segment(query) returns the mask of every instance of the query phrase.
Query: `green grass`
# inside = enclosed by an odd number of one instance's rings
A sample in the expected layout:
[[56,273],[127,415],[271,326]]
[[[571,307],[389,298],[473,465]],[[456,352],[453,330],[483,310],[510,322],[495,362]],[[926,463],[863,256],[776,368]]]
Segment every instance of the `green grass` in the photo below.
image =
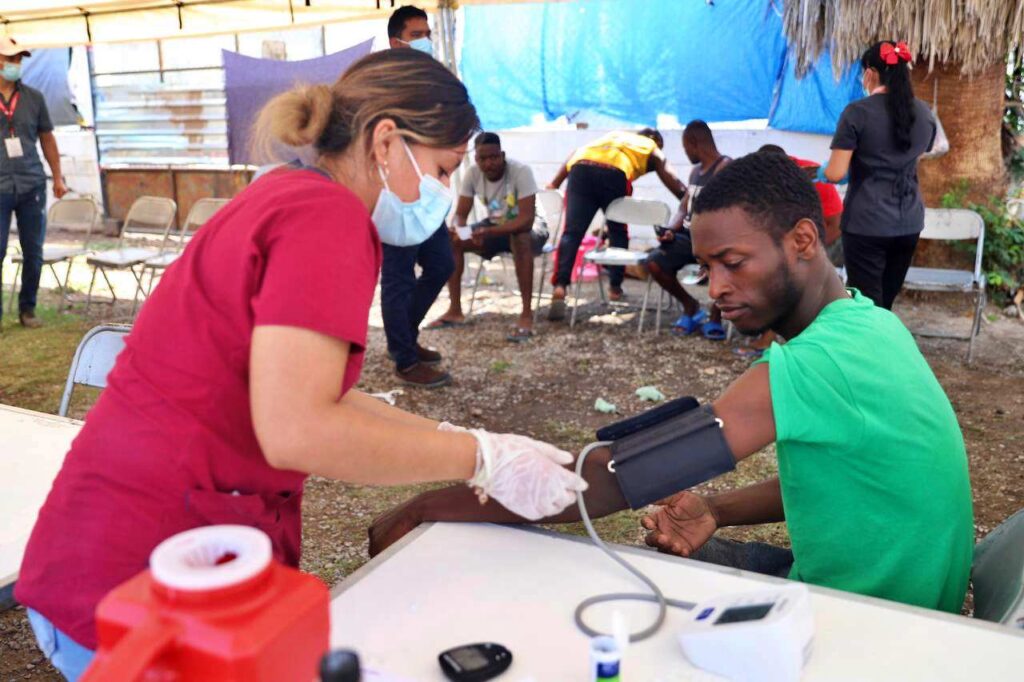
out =
[[508,371],[512,367],[512,363],[504,360],[496,360],[491,363],[490,368],[491,371],[498,374],[501,374]]
[[[16,312],[8,313],[5,308],[0,337],[0,403],[48,413],[56,413],[74,352],[83,334],[95,324],[74,314],[59,314],[53,307],[39,306],[35,312],[45,326],[38,329],[26,329],[19,324]],[[76,403],[83,412],[94,401],[95,396],[87,396],[76,392]]]

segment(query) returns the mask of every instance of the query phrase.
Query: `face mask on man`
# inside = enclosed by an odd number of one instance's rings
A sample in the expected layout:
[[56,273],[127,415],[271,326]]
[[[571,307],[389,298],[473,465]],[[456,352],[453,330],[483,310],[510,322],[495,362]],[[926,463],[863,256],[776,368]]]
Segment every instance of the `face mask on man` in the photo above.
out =
[[412,48],[433,56],[433,45],[431,39],[428,37],[422,37],[409,41],[399,40]]
[[21,76],[21,64],[10,62],[5,62],[0,73],[4,79],[11,82],[15,82],[19,80]]
[[379,195],[372,217],[382,243],[400,247],[416,245],[424,242],[439,229],[450,211],[453,199],[451,192],[435,177],[423,174],[410,149],[403,138],[402,142],[409,159],[420,179],[419,188],[419,198],[412,202],[404,202],[390,189],[384,172],[378,165],[378,171],[384,185]]

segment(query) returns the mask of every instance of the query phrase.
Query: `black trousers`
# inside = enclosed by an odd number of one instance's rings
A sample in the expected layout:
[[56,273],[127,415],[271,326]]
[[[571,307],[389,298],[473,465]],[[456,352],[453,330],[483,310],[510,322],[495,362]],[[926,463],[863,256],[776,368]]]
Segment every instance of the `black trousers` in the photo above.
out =
[[863,294],[874,301],[877,306],[890,310],[902,286],[911,263],[920,234],[905,235],[894,237],[875,237],[851,234],[843,231],[842,243],[849,286],[857,289]]
[[[618,169],[577,163],[569,170],[566,194],[566,225],[558,246],[558,263],[555,284],[566,288],[571,282],[572,270],[579,247],[598,209],[605,210],[613,200],[627,195],[629,186],[625,174]],[[626,224],[608,221],[609,241],[612,247],[627,248],[629,242]],[[607,267],[611,289],[620,289],[624,278],[624,267]]]

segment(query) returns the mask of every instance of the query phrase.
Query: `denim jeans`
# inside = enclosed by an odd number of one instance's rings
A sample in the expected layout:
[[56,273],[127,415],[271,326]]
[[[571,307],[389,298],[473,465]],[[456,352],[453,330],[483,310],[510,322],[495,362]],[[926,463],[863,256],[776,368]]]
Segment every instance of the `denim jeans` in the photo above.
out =
[[691,555],[692,559],[772,576],[784,578],[788,577],[794,558],[791,550],[760,542],[741,542],[724,538],[713,537]]
[[[454,258],[447,228],[443,224],[428,240],[418,246],[398,247],[384,244],[381,278],[381,304],[383,321],[389,352],[399,369],[407,369],[419,362],[416,350],[419,327],[430,308],[454,271]],[[422,267],[421,277],[417,278],[415,272],[416,263]]]
[[[21,288],[19,296],[19,312],[27,312],[35,310],[38,289],[42,268],[43,245],[45,238],[46,224],[45,220],[46,186],[45,183],[30,192],[21,194],[0,194],[0,266],[5,256],[13,214],[17,217],[19,239],[24,259],[21,276]],[[2,292],[0,294],[0,316],[2,316]],[[0,292],[4,289],[0,279]]]
[[54,667],[70,682],[75,682],[85,671],[94,657],[94,652],[78,644],[58,629],[43,615],[29,608],[27,612],[28,618],[37,640],[38,646]]

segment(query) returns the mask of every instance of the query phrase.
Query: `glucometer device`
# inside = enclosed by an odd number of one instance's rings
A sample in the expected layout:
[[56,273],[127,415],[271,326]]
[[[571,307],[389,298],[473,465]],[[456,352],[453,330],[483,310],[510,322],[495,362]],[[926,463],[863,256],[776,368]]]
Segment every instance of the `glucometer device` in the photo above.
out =
[[502,645],[491,643],[478,643],[456,647],[443,652],[439,655],[438,660],[444,674],[451,682],[486,682],[506,671],[512,663],[512,653]]

